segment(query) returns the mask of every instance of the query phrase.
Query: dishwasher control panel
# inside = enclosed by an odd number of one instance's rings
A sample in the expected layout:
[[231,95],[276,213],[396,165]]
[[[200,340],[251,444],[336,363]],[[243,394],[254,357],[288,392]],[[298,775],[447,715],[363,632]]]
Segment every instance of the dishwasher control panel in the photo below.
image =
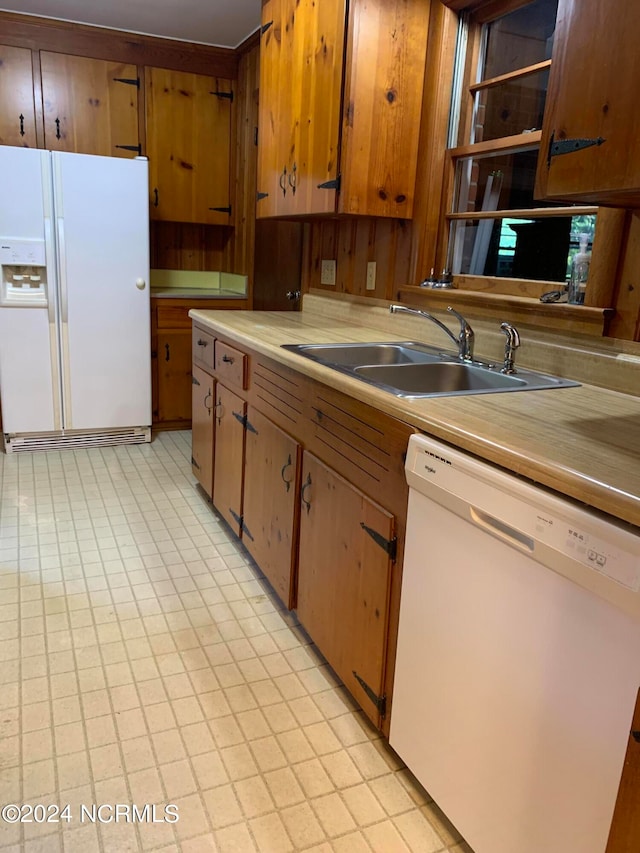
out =
[[608,519],[493,466],[424,436],[413,435],[410,440],[405,469],[409,486],[509,544],[627,611],[640,619],[640,536],[621,523]]

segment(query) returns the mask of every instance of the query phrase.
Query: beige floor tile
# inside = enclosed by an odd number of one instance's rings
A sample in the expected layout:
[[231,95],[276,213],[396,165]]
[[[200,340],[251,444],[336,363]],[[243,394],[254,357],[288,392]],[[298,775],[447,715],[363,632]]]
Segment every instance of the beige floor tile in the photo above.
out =
[[325,834],[308,803],[306,802],[282,810],[280,815],[294,846],[304,849],[312,845],[317,844],[325,840]]
[[[1,853],[54,853],[63,849],[91,853],[252,853],[404,853],[473,853],[341,685],[292,612],[284,610],[266,582],[196,490],[190,469],[190,433],[159,433],[150,445],[0,457],[0,563],[17,567],[0,575],[0,735],[2,742],[0,801],[64,799],[76,813],[82,804],[178,804],[180,819],[176,824],[146,822],[49,826],[0,824]],[[21,494],[37,495],[38,511],[15,500],[20,466]]]

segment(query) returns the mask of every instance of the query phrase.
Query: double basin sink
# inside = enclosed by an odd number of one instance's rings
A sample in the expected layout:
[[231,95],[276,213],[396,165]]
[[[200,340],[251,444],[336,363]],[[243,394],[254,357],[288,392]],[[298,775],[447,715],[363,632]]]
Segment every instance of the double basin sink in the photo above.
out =
[[521,369],[514,373],[502,373],[499,365],[474,361],[461,361],[458,356],[418,342],[404,341],[398,342],[331,344],[310,344],[282,345],[285,349],[392,393],[399,397],[414,398],[449,396],[543,389],[577,386],[577,382]]

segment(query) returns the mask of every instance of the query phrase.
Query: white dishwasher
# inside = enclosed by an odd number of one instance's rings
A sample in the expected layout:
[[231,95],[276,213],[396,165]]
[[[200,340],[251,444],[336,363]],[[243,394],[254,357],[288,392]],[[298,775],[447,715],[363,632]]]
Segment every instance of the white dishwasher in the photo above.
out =
[[640,677],[640,535],[424,436],[412,436],[405,467],[410,490],[390,743],[476,853],[604,853],[621,774]]

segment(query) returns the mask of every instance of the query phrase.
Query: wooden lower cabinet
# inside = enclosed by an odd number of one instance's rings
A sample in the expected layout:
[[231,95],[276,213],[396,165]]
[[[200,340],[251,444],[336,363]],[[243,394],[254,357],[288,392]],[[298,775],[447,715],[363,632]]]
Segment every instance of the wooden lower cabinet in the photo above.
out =
[[246,404],[244,400],[217,381],[216,385],[214,414],[215,420],[215,442],[213,480],[213,504],[238,537],[241,533],[243,482],[244,442]]
[[283,603],[290,608],[294,606],[294,571],[297,540],[296,531],[300,445],[286,433],[271,422],[253,407],[249,405],[245,441],[245,454],[242,541]]
[[609,838],[606,853],[636,853],[640,848],[640,799],[638,795],[640,788],[640,693],[639,691],[634,714],[623,770]]
[[192,470],[207,495],[211,498],[213,493],[213,459],[214,437],[214,402],[215,383],[214,378],[196,365],[193,365],[192,372]]
[[302,465],[297,610],[300,621],[338,675],[375,725],[380,726],[380,716],[384,714],[383,684],[387,642],[388,612],[395,524],[394,517],[309,453],[304,452]]
[[191,383],[192,345],[191,330],[169,330],[159,329],[157,335],[157,408],[154,406],[154,421],[163,424],[170,424],[179,428],[188,429],[190,425],[192,404]]

